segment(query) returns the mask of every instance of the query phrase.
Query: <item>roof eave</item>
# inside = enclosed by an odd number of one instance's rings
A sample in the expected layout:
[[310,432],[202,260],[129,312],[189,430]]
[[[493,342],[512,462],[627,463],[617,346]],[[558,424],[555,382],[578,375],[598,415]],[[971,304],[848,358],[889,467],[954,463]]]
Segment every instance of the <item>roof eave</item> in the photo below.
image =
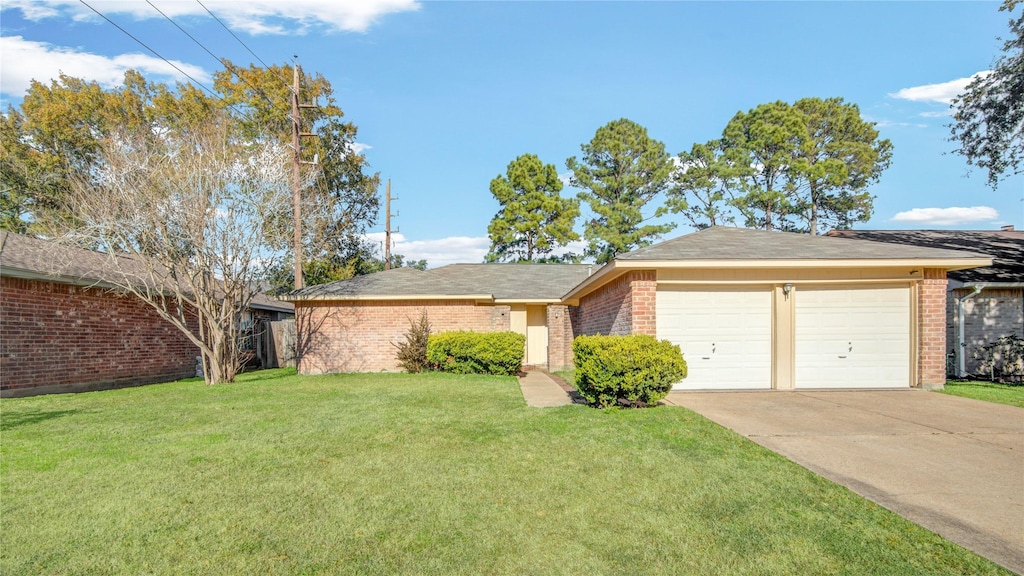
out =
[[472,300],[478,303],[492,303],[496,300],[489,294],[414,294],[392,295],[375,295],[371,294],[357,295],[312,295],[308,296],[287,294],[280,297],[281,300],[297,303],[315,301],[319,302],[330,301],[336,302],[349,301],[399,301],[422,300]]
[[992,258],[915,258],[881,259],[748,259],[723,260],[703,259],[668,260],[613,260],[575,287],[562,298],[562,304],[577,305],[581,297],[630,270],[671,269],[772,269],[788,268],[808,269],[891,268],[911,267],[918,268],[942,268],[948,270],[959,270],[992,265]]

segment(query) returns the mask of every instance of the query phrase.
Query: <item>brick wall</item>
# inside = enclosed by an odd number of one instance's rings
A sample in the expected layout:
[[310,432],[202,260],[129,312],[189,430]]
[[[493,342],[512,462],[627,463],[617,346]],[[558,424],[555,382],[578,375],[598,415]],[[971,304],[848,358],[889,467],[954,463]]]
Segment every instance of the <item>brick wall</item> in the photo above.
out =
[[297,344],[299,356],[298,368],[300,373],[311,374],[351,372],[395,371],[400,370],[395,358],[396,349],[392,344],[403,341],[412,321],[418,320],[423,309],[427,311],[433,332],[467,330],[481,332],[510,330],[510,310],[508,306],[478,306],[472,301],[411,301],[296,302]]
[[918,373],[919,377],[918,386],[925,388],[943,388],[946,378],[946,285],[947,283],[945,269],[924,269],[924,277],[919,286],[918,297]]
[[652,271],[632,271],[621,276],[582,298],[579,304],[579,311],[576,317],[575,333],[591,335],[596,334],[612,335],[641,334],[656,335],[656,273]]
[[[980,361],[975,356],[983,346],[994,342],[1001,337],[1012,335],[1024,338],[1024,289],[986,289],[964,303],[965,320],[964,324],[965,356],[966,369],[969,374],[978,374],[980,370]],[[955,348],[957,343],[958,312],[955,301],[974,291],[970,289],[957,289],[949,297],[949,316],[947,322],[950,327],[949,338],[946,348]]]
[[195,375],[195,359],[199,351],[177,328],[157,315],[149,306],[133,297],[101,289],[49,282],[3,277],[0,281],[0,395],[19,396],[42,393],[90,390],[168,381]]
[[560,305],[548,305],[547,310],[548,341],[548,369],[553,371],[566,369],[573,365],[572,341],[574,337],[571,315],[575,307]]

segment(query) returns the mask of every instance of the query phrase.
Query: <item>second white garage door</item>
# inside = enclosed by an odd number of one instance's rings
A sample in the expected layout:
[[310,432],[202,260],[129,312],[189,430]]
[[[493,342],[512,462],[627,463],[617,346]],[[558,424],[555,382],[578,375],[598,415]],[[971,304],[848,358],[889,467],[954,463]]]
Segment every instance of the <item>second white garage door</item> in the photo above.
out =
[[768,288],[699,290],[659,286],[657,294],[657,337],[680,345],[688,366],[688,377],[675,387],[678,389],[771,389],[772,373],[772,322],[771,293]]
[[908,287],[847,288],[799,288],[795,293],[795,384],[797,388],[877,388],[910,387],[910,292]]

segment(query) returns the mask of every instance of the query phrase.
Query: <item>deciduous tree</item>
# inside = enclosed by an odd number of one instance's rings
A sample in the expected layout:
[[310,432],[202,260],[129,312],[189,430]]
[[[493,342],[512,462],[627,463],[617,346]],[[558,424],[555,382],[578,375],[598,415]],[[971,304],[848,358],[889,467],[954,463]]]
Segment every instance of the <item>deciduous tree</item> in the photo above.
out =
[[505,176],[499,175],[490,182],[490,191],[501,207],[488,226],[491,246],[486,258],[490,261],[533,261],[548,257],[553,250],[579,238],[573,228],[579,213],[579,200],[561,197],[560,192],[563,186],[554,165],[544,163],[534,154],[523,154],[508,164]]
[[274,213],[287,211],[291,202],[289,179],[290,150],[271,141],[249,141],[235,137],[229,118],[217,111],[197,126],[157,127],[153,131],[127,130],[112,131],[96,152],[95,167],[90,175],[76,175],[62,200],[62,209],[76,215],[74,219],[48,221],[50,236],[73,244],[91,246],[111,256],[103,281],[144,301],[182,332],[201,350],[206,381],[210,384],[232,381],[242,362],[239,356],[239,320],[267,269],[284,258],[278,228],[272,225]]
[[1012,15],[1009,24],[1009,36],[1004,42],[1001,53],[988,74],[979,74],[952,103],[954,122],[951,126],[951,140],[958,144],[956,152],[964,156],[968,163],[986,169],[989,186],[996,188],[1001,178],[1023,172],[1024,155],[1024,13],[1013,18],[1012,14],[1020,2],[1016,0],[1005,0],[1000,9]]
[[586,222],[584,235],[589,243],[587,255],[595,257],[598,263],[608,262],[618,254],[648,245],[657,237],[672,230],[675,224],[644,224],[650,217],[643,212],[647,204],[668,188],[673,163],[663,144],[649,136],[646,129],[633,121],[622,118],[599,128],[591,142],[581,145],[582,158],[570,157],[565,164],[572,173],[570,184],[583,190],[577,196],[587,202],[595,216]]

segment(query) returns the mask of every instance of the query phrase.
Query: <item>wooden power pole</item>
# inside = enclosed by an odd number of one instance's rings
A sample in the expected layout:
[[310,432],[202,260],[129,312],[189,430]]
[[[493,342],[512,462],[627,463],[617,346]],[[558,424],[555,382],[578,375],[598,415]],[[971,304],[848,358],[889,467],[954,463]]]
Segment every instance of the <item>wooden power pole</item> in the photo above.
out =
[[391,198],[391,183],[389,178],[386,187],[386,210],[385,221],[386,233],[384,251],[384,270],[390,270],[391,264],[391,214],[390,210]]
[[293,217],[294,236],[293,240],[294,262],[294,286],[296,290],[303,288],[302,263],[301,197],[300,188],[300,165],[301,161],[300,138],[300,103],[299,99],[300,77],[300,70],[297,64],[293,68],[292,115],[292,139],[293,151],[292,174]]
[[300,87],[301,67],[297,63],[293,68],[292,107],[292,143],[293,147],[292,170],[293,219],[294,235],[293,241],[294,259],[294,289],[301,289],[304,285],[302,273],[303,250],[302,243],[301,208],[301,184],[300,166],[304,163],[308,164],[312,162],[303,162],[301,158],[301,138],[317,136],[313,133],[305,133],[301,131],[301,121],[300,110],[316,108],[316,104],[301,104],[300,99]]

